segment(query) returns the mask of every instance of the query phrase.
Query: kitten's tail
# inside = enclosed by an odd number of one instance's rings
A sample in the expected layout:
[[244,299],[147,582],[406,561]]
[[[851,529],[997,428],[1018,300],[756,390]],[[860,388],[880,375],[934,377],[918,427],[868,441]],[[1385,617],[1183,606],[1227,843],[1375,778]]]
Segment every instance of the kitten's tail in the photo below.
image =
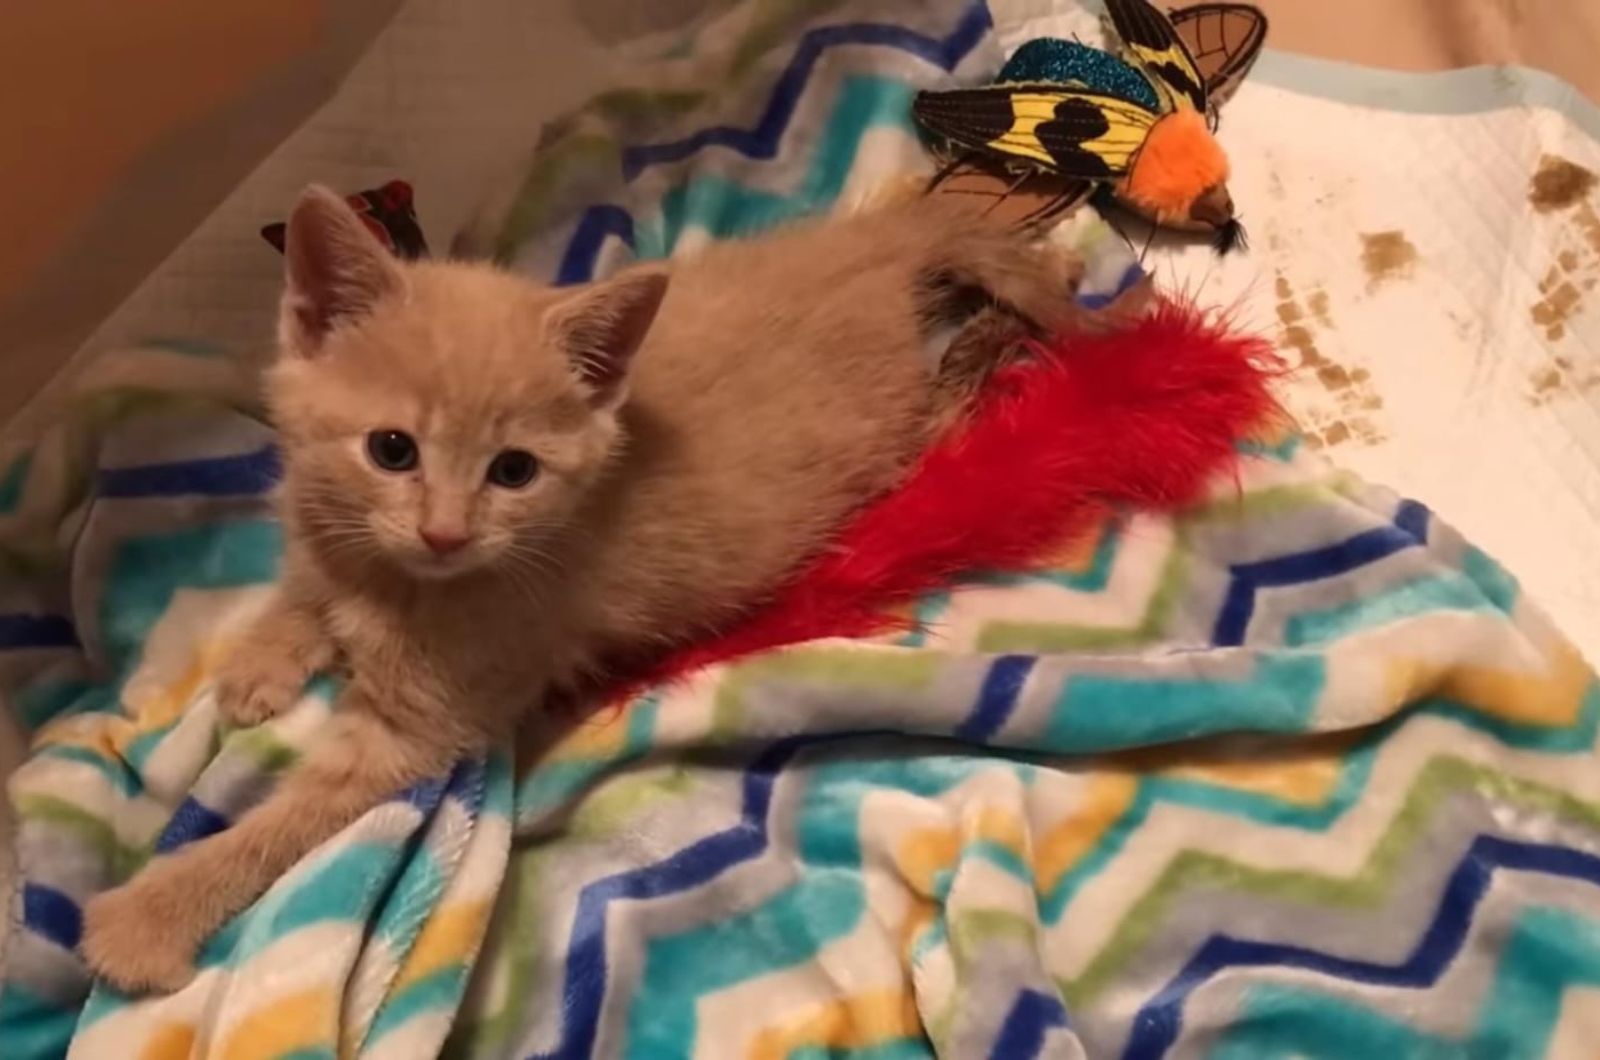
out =
[[330,720],[328,730],[267,798],[244,814],[231,828],[154,859],[127,884],[90,902],[86,912],[85,955],[95,969],[123,988],[175,988],[185,980],[197,947],[246,907],[301,858],[377,804],[418,781],[442,774],[450,766],[450,752],[395,727],[384,719],[358,709],[343,709]]

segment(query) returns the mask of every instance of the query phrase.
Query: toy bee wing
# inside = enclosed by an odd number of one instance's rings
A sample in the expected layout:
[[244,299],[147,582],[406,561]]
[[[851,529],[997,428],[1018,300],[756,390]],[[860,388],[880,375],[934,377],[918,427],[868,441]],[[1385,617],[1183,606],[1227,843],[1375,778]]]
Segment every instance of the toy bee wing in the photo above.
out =
[[1173,12],[1170,17],[1174,30],[1193,58],[1207,92],[1207,101],[1213,111],[1230,97],[1248,72],[1262,49],[1268,26],[1267,18],[1257,7],[1241,3],[1202,3]]
[[1107,11],[1116,32],[1141,69],[1149,74],[1163,103],[1162,111],[1190,108],[1203,114],[1207,112],[1207,92],[1205,83],[1193,56],[1166,16],[1145,0],[1105,0]]
[[1092,180],[1112,180],[1125,174],[1159,116],[1139,104],[1109,94],[1048,83],[999,85],[985,88],[920,93],[912,105],[917,121],[932,134],[968,150],[999,156],[1064,176]]

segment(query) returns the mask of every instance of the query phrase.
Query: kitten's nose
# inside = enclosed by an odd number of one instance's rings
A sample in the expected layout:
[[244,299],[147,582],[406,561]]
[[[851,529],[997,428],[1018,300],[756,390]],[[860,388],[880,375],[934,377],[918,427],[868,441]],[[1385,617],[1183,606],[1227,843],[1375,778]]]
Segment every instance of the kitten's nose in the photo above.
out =
[[418,533],[422,540],[432,552],[441,556],[455,552],[466,546],[471,540],[470,536],[464,533],[445,531],[433,531],[423,528],[419,528]]

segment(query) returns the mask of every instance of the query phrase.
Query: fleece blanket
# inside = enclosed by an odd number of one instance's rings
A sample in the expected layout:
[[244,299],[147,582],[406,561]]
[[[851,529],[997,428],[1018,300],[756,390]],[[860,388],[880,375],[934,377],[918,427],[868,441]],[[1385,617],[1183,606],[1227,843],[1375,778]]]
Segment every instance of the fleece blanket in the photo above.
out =
[[[196,984],[168,998],[130,999],[91,985],[74,955],[80,903],[156,851],[213,832],[262,794],[326,714],[326,690],[313,686],[297,711],[256,730],[219,734],[207,676],[270,582],[280,542],[263,496],[278,471],[269,436],[214,358],[178,349],[129,353],[41,444],[0,464],[0,682],[37,737],[13,784],[23,876],[0,996],[0,1042],[8,1056],[417,1056],[802,1056],[1360,1055],[1562,1055],[1579,1045],[1600,978],[1600,776],[1594,760],[1594,676],[1512,578],[1423,507],[1333,470],[1289,432],[1246,443],[1238,472],[1181,514],[1115,513],[1039,571],[982,573],[917,602],[915,629],[873,642],[816,642],[719,666],[635,698],[522,760],[499,753],[381,807],[308,858],[205,948]],[[747,56],[703,85],[600,100],[557,133],[490,235],[501,260],[566,280],[871,191],[918,159],[903,106],[916,86],[992,71],[981,5],[836,4],[778,45],[714,23],[686,54]],[[1107,297],[1127,280],[1128,260],[1091,224],[1069,232],[1093,257],[1088,297]]]

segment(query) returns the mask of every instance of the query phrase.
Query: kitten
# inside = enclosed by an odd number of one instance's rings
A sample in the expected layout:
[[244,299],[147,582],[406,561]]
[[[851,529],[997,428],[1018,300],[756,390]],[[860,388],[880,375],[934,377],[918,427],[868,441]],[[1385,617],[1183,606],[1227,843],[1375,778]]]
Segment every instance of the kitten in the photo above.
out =
[[641,266],[579,289],[548,289],[486,267],[454,263],[402,264],[387,254],[337,196],[311,188],[290,218],[278,360],[267,381],[286,466],[280,501],[286,544],[282,577],[271,600],[217,677],[216,700],[225,720],[253,725],[293,705],[312,671],[338,665],[345,679],[326,732],[267,798],[221,833],[155,858],[129,882],[87,904],[83,950],[95,971],[122,988],[176,988],[191,978],[194,949],[303,856],[387,796],[446,771],[459,756],[511,738],[518,719],[546,693],[596,675],[604,655],[653,651],[724,625],[777,587],[865,501],[894,485],[941,420],[940,387],[924,348],[930,332],[976,290],[1048,330],[1075,326],[1074,269],[993,224],[928,200],[718,246],[670,266]]

